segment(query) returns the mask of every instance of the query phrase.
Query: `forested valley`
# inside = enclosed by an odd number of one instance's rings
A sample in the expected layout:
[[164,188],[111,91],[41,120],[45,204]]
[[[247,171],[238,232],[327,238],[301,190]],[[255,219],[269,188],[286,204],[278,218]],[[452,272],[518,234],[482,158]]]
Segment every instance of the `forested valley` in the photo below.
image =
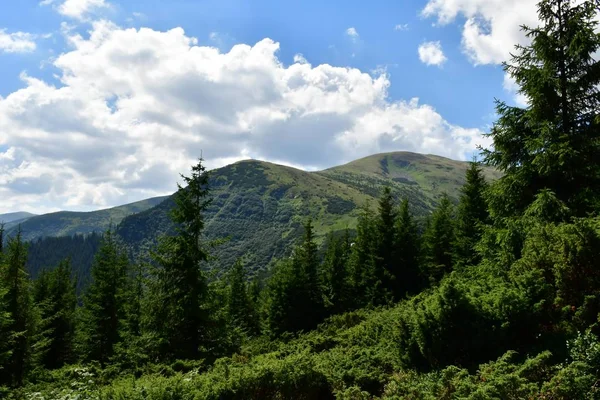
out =
[[[377,203],[362,207],[356,228],[330,234],[322,244],[315,237],[316,219],[304,218],[301,240],[260,275],[242,257],[220,272],[205,268],[225,239],[208,240],[204,235],[206,211],[212,203],[209,175],[201,158],[178,188],[170,216],[174,227],[151,248],[149,258],[132,258],[112,227],[102,234],[27,244],[18,229],[10,235],[0,228],[0,398],[17,399],[429,399],[600,399],[600,76],[598,20],[600,5],[598,1],[543,0],[538,4],[540,27],[523,27],[532,44],[518,48],[505,67],[529,101],[525,109],[497,101],[497,120],[487,135],[494,145],[481,149],[481,160],[470,162],[457,204],[444,195],[426,218],[417,217],[409,201],[384,188]],[[75,244],[86,250],[76,257],[58,260],[52,251]],[[74,265],[90,263],[89,279],[81,279]],[[502,173],[497,180],[486,180],[481,168],[493,168]],[[46,268],[28,269],[28,259]]]

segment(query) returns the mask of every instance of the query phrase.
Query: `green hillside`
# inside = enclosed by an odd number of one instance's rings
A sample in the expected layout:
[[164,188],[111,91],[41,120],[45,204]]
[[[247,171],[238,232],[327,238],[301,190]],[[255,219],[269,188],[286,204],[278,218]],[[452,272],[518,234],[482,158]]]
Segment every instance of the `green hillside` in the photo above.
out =
[[[212,171],[211,176],[211,188],[213,202],[206,216],[206,231],[207,239],[229,238],[230,240],[214,249],[213,254],[217,257],[216,266],[230,266],[238,257],[244,257],[248,265],[255,269],[262,269],[272,260],[284,256],[290,245],[300,235],[302,222],[311,216],[314,221],[317,240],[321,241],[328,232],[355,228],[360,208],[368,203],[374,206],[384,186],[390,186],[396,199],[408,198],[415,213],[422,215],[432,210],[442,192],[447,192],[455,200],[464,181],[467,163],[448,159],[442,157],[404,152],[373,155],[341,166],[318,172],[309,172],[266,162],[250,160],[240,162]],[[166,201],[153,208],[125,218],[117,228],[117,232],[135,253],[147,251],[156,241],[157,237],[171,226],[167,211],[174,205],[171,201]],[[486,174],[490,179],[499,176],[495,171],[486,170]]]
[[9,236],[17,230],[17,224],[21,226],[24,240],[29,241],[44,237],[70,236],[77,234],[85,234],[105,231],[112,222],[115,226],[122,221],[126,216],[143,211],[155,206],[167,198],[165,197],[156,197],[107,209],[90,212],[77,212],[63,211],[41,215],[31,217],[25,220],[15,221],[7,225],[7,232]]

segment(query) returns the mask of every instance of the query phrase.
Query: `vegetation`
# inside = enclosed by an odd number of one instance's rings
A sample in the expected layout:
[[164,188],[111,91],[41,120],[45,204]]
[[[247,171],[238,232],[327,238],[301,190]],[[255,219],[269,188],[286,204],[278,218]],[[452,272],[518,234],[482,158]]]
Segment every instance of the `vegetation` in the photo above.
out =
[[[600,127],[599,63],[592,58],[600,46],[596,25],[598,1],[542,0],[539,5],[540,28],[526,29],[533,42],[520,49],[506,70],[514,76],[531,103],[523,109],[498,103],[499,119],[489,134],[495,146],[484,151],[484,163],[497,167],[504,175],[490,183],[476,162],[465,171],[465,183],[456,202],[444,193],[423,226],[416,224],[410,198],[396,196],[392,188],[382,189],[375,208],[366,201],[357,210],[356,232],[332,228],[321,247],[315,234],[322,221],[305,213],[300,229],[302,237],[285,256],[276,261],[265,278],[248,280],[247,261],[236,259],[226,273],[217,276],[205,268],[218,245],[204,235],[211,206],[209,191],[211,180],[200,159],[171,202],[172,229],[153,248],[153,262],[132,264],[111,229],[105,234],[91,269],[92,280],[77,306],[75,284],[68,261],[31,281],[26,270],[27,247],[18,232],[0,252],[0,382],[4,396],[15,399],[232,399],[236,398],[305,399],[600,399],[600,270],[598,266],[600,226],[597,159]],[[378,167],[391,176],[397,171],[386,161]],[[260,170],[245,170],[255,180],[267,179]]]

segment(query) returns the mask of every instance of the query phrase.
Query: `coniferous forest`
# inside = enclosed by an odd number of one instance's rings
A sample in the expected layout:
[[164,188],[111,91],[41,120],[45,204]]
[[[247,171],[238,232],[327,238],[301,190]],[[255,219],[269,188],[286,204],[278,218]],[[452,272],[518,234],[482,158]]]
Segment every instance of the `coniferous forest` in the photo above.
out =
[[[162,236],[147,259],[133,259],[112,228],[100,236],[68,238],[86,244],[79,256],[56,259],[64,240],[44,245],[26,243],[19,231],[8,238],[0,228],[0,397],[11,399],[464,399],[600,399],[600,76],[598,20],[599,1],[542,0],[538,5],[540,27],[522,27],[532,44],[517,48],[505,67],[529,102],[525,109],[497,101],[497,120],[487,135],[494,145],[481,149],[482,160],[470,162],[458,204],[444,195],[427,219],[416,218],[407,199],[397,198],[388,187],[380,193],[378,203],[363,207],[356,229],[329,235],[322,245],[315,239],[314,220],[305,218],[301,239],[285,258],[276,261],[265,276],[252,274],[242,258],[218,275],[205,267],[222,241],[206,240],[204,213],[211,204],[209,174],[200,158],[176,193],[171,218],[176,230]],[[87,281],[75,274],[74,264],[86,262],[95,253]],[[485,181],[482,167],[495,167],[503,175],[496,181]]]

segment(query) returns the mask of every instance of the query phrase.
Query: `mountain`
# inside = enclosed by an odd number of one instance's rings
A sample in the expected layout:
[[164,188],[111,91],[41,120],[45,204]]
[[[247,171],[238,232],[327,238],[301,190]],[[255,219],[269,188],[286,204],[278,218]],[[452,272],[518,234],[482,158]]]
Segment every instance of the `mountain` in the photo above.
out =
[[10,223],[18,221],[23,221],[27,219],[35,216],[35,214],[33,214],[26,212],[14,212],[12,213],[0,214],[0,223]]
[[6,225],[7,233],[9,236],[15,233],[20,225],[24,240],[29,241],[44,237],[69,236],[77,234],[88,234],[94,232],[102,232],[106,230],[112,222],[115,226],[119,224],[126,216],[146,210],[157,205],[169,196],[164,196],[144,200],[107,209],[90,212],[79,212],[63,211],[35,216],[22,220],[16,220]]
[[[370,204],[374,207],[384,186],[390,186],[396,199],[408,198],[414,213],[422,216],[428,214],[435,206],[442,193],[446,192],[452,199],[457,200],[468,163],[436,156],[402,152],[373,155],[344,165],[317,172],[308,172],[262,161],[246,160],[212,171],[210,183],[213,201],[206,214],[206,240],[229,238],[229,240],[213,249],[212,253],[217,259],[213,264],[220,268],[232,265],[237,258],[243,257],[247,265],[256,270],[262,269],[274,259],[285,256],[302,231],[302,223],[311,215],[318,240],[322,240],[327,233],[355,227],[360,207]],[[135,254],[143,254],[155,244],[158,236],[172,228],[167,212],[174,206],[171,198],[154,207],[123,219],[116,231]],[[492,180],[500,176],[493,169],[484,169],[485,175]]]

